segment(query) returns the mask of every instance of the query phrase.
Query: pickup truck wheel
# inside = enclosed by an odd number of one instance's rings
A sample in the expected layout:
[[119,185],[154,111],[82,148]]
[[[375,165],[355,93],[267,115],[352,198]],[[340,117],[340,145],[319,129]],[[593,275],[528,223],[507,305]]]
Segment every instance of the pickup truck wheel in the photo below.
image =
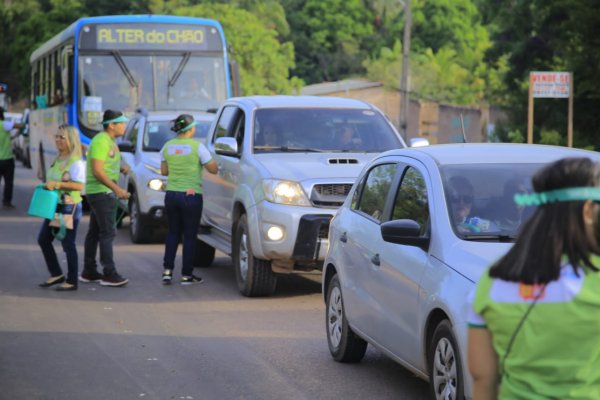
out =
[[263,296],[267,296],[273,294],[275,290],[277,279],[276,275],[272,271],[270,262],[265,260],[254,258],[249,238],[247,218],[246,215],[242,215],[239,220],[235,231],[233,247],[233,258],[238,288],[243,295],[248,297]]
[[139,205],[136,193],[133,191],[129,200],[130,235],[132,242],[137,244],[149,242],[148,241],[151,233],[149,228],[145,227],[141,221],[139,211]]
[[345,312],[342,295],[340,282],[337,274],[332,277],[329,287],[326,300],[326,325],[328,345],[331,354],[334,359],[339,362],[357,362],[361,361],[365,354],[368,343],[354,333],[348,323]]
[[196,240],[196,243],[194,257],[194,267],[209,267],[214,260],[215,254],[215,248],[211,246],[200,240]]

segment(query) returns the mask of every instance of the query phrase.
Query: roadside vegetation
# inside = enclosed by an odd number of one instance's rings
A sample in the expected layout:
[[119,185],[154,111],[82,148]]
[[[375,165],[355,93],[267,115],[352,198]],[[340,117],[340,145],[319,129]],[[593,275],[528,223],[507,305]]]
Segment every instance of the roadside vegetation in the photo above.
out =
[[[402,36],[405,20],[400,0],[223,0],[204,1],[186,0],[125,0],[118,2],[110,0],[6,0],[0,4],[0,51],[5,57],[0,69],[1,80],[10,83],[12,97],[25,99],[29,90],[29,56],[35,48],[80,17],[110,14],[170,14],[214,18],[221,22],[228,38],[231,53],[239,64],[243,94],[295,93],[304,85],[355,77],[379,81],[392,90],[397,90],[400,82],[402,58]],[[600,123],[600,88],[596,75],[600,65],[600,42],[596,39],[595,30],[600,21],[600,3],[594,0],[532,0],[528,1],[492,0],[411,0],[412,28],[410,58],[410,85],[411,97],[464,106],[486,104],[504,107],[510,120],[496,129],[496,138],[503,141],[522,141],[526,131],[528,78],[530,71],[571,71],[574,77],[574,118],[575,146],[600,148],[596,130]],[[562,99],[537,99],[535,106],[535,140],[566,145],[567,102]]]

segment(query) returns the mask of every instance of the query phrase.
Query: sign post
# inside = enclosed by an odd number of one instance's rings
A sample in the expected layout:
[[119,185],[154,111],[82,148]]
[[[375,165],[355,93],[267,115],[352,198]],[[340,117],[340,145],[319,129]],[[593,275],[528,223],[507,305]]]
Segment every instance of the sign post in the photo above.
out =
[[568,98],[568,134],[567,143],[568,147],[572,147],[573,143],[572,123],[573,113],[573,106],[572,73],[568,72],[530,72],[530,78],[528,108],[528,124],[527,143],[533,143],[533,120],[534,98]]

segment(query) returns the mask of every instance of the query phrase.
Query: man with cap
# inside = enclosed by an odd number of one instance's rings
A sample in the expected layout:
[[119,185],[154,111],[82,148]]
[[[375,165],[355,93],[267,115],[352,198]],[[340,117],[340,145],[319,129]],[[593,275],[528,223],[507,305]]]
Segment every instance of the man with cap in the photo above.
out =
[[[110,286],[117,287],[126,285],[129,281],[117,272],[113,256],[113,241],[116,234],[116,224],[117,198],[128,199],[130,195],[126,190],[119,187],[117,183],[119,172],[127,173],[130,167],[125,164],[121,165],[121,158],[119,150],[115,142],[116,138],[124,135],[127,119],[120,111],[105,110],[102,123],[104,130],[95,135],[91,142],[87,153],[85,190],[90,210],[89,229],[85,239],[84,252],[84,267],[79,279],[83,283],[98,282],[104,286]],[[103,268],[103,275],[97,271],[96,254],[99,246],[100,262]]]

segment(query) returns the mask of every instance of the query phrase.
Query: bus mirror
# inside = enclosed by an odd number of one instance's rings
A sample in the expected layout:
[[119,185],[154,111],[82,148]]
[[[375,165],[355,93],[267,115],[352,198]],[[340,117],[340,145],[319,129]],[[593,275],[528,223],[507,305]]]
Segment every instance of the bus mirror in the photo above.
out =
[[238,63],[234,60],[230,58],[229,65],[229,70],[233,93],[232,94],[234,97],[241,96],[240,77],[239,71],[239,67]]

